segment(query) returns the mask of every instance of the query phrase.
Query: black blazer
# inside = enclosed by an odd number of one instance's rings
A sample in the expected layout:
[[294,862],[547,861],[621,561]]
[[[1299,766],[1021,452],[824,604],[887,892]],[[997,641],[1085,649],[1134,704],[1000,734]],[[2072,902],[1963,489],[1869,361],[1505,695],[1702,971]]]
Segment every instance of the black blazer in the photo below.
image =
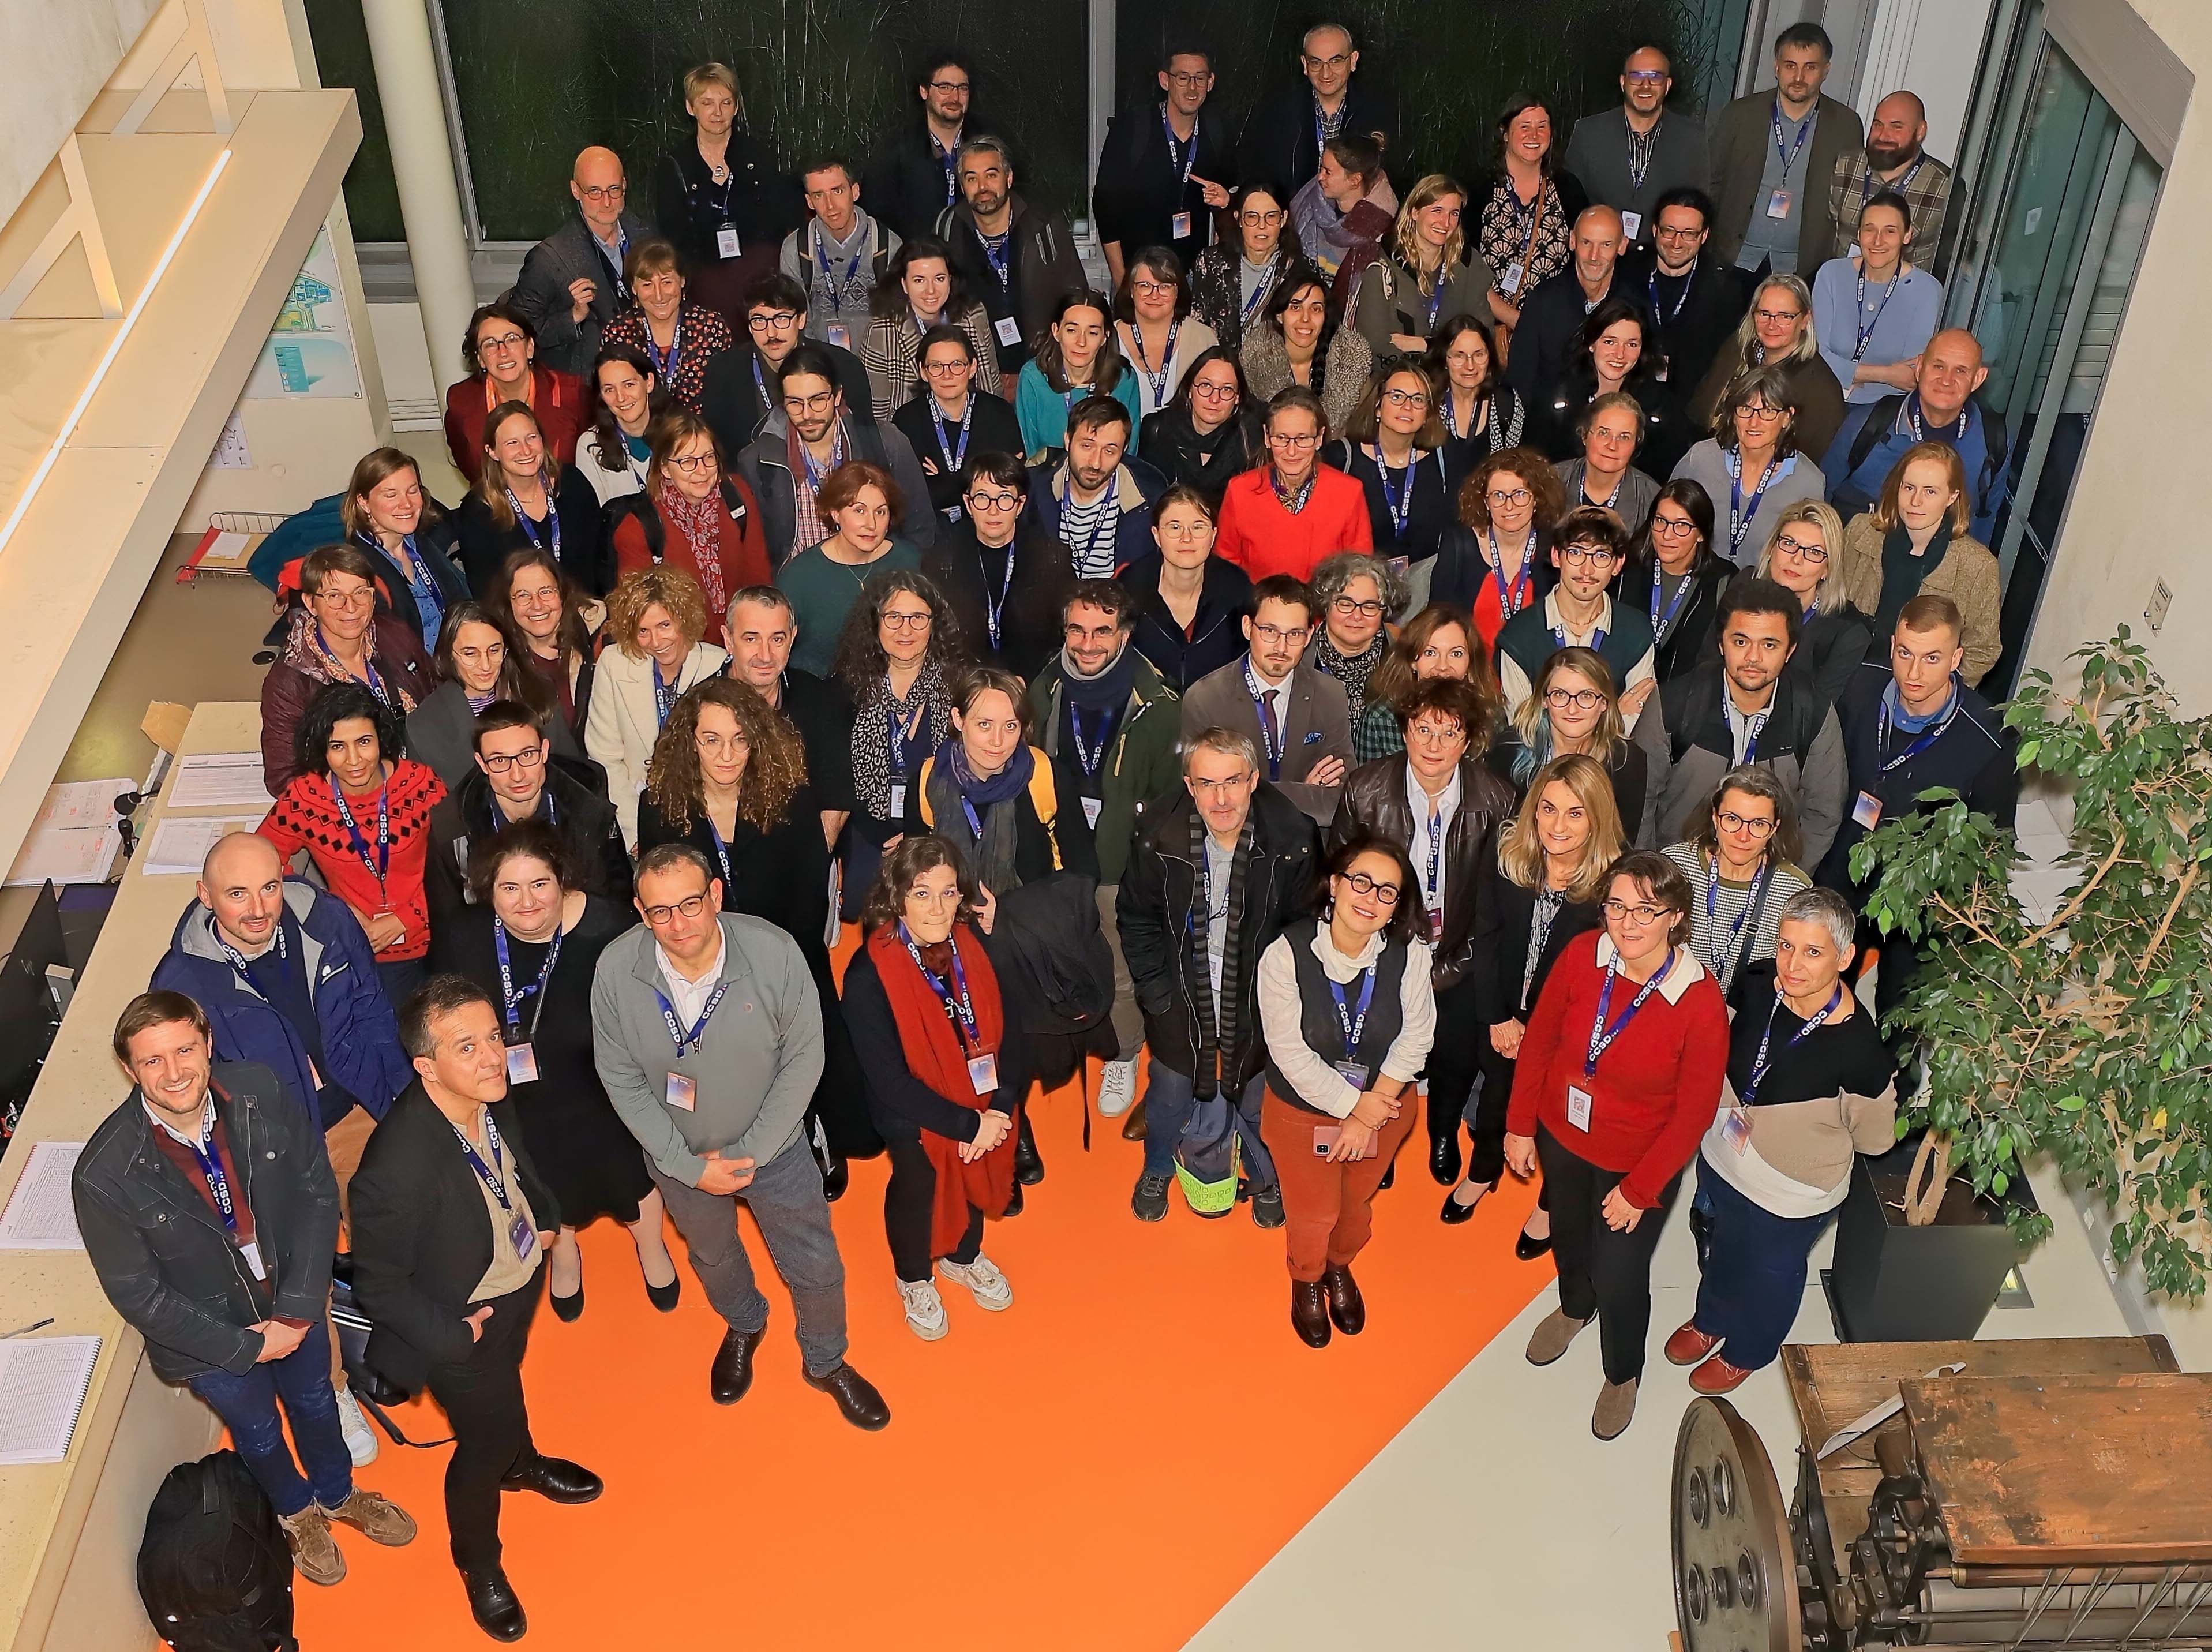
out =
[[1525,999],[1522,995],[1522,979],[1534,917],[1534,892],[1505,878],[1498,863],[1494,834],[1486,847],[1480,878],[1471,972],[1476,1011],[1485,1030],[1472,1033],[1487,1050],[1486,1029],[1510,1020],[1526,1021],[1551,971],[1570,941],[1601,926],[1598,903],[1566,902],[1554,920]]
[[[1269,184],[1283,203],[1316,174],[1320,161],[1320,145],[1315,122],[1316,100],[1310,86],[1302,76],[1294,83],[1279,87],[1247,118],[1239,152],[1240,180]],[[1356,76],[1347,82],[1340,130],[1346,134],[1380,137],[1387,167],[1395,126],[1394,103]]]
[[[1713,629],[1721,591],[1740,569],[1708,550],[1690,576],[1691,587],[1664,638],[1655,646],[1655,673],[1661,683],[1683,675],[1714,656],[1717,645]],[[1633,560],[1621,577],[1615,599],[1649,617],[1657,563],[1655,557]]]
[[[373,1325],[367,1352],[370,1364],[404,1388],[422,1388],[432,1366],[465,1362],[475,1343],[466,1321],[471,1296],[492,1261],[495,1237],[481,1187],[447,1120],[431,1100],[419,1078],[397,1098],[370,1138],[349,1189],[356,1299]],[[556,1230],[561,1219],[560,1206],[525,1151],[514,1103],[502,1100],[489,1108],[504,1152],[514,1154],[520,1186],[541,1235]]]

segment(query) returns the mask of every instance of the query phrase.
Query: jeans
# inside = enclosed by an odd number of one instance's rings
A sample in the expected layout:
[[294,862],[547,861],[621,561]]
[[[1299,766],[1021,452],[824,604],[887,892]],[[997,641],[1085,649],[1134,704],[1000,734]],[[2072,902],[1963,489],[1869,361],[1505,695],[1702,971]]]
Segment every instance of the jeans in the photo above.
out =
[[753,1335],[765,1328],[769,1310],[738,1230],[735,1206],[741,1200],[751,1210],[778,1272],[791,1291],[797,1322],[797,1335],[808,1375],[823,1377],[842,1364],[848,1346],[844,1274],[818,1169],[803,1135],[753,1171],[750,1182],[733,1195],[710,1193],[668,1176],[655,1165],[648,1168],[687,1246],[690,1260],[710,1304],[732,1330]]
[[1599,1319],[1603,1369],[1607,1383],[1619,1384],[1638,1380],[1644,1366],[1650,1312],[1650,1262],[1683,1175],[1680,1171],[1665,1187],[1656,1206],[1644,1210],[1632,1231],[1618,1232],[1607,1224],[1601,1210],[1605,1198],[1622,1181],[1622,1174],[1601,1169],[1561,1144],[1540,1125],[1535,1139],[1552,1212],[1553,1253],[1558,1273],[1561,1311],[1577,1320]]
[[1739,1370],[1754,1370],[1773,1363],[1802,1303],[1810,1251],[1832,1212],[1800,1218],[1780,1217],[1757,1205],[1723,1178],[1701,1155],[1698,1163],[1698,1205],[1709,1211],[1711,1221],[1710,1254],[1703,1270],[1693,1322],[1702,1332],[1723,1339],[1723,1357]]
[[[1171,1069],[1155,1057],[1149,1065],[1147,1085],[1144,1098],[1146,1117],[1143,1169],[1148,1175],[1173,1175],[1177,1143],[1195,1108],[1194,1080]],[[1249,1080],[1238,1101],[1236,1128],[1246,1178],[1256,1192],[1277,1186],[1279,1179],[1273,1156],[1261,1137],[1261,1118],[1267,1078],[1263,1072]]]
[[485,1303],[493,1310],[465,1359],[452,1364],[432,1364],[428,1371],[428,1390],[446,1412],[455,1441],[443,1479],[453,1561],[462,1572],[481,1574],[500,1566],[501,1552],[499,1527],[501,1479],[535,1457],[520,1369],[546,1270],[541,1265],[524,1287]]
[[[884,1198],[884,1222],[896,1276],[904,1284],[928,1282],[933,1272],[932,1220],[936,1188],[936,1168],[918,1137],[892,1134],[884,1137],[891,1169]],[[961,1266],[973,1261],[980,1252],[985,1217],[982,1211],[970,1204],[968,1227],[947,1259]]]
[[[330,1372],[330,1339],[325,1321],[311,1325],[299,1345],[279,1360],[258,1364],[243,1376],[216,1369],[191,1378],[187,1386],[222,1418],[230,1432],[234,1447],[279,1515],[291,1517],[316,1502],[326,1509],[336,1508],[352,1494],[351,1461],[338,1422]],[[296,1467],[277,1414],[280,1400],[298,1445],[301,1467]]]

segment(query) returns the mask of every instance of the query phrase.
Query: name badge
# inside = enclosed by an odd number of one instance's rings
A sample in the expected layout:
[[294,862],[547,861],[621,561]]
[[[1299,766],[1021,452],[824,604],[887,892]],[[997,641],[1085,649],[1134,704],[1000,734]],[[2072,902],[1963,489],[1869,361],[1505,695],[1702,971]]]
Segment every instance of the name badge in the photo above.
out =
[[1638,239],[1642,222],[1641,215],[1636,212],[1622,211],[1620,216],[1622,221],[1624,239],[1632,242]]
[[969,1058],[967,1065],[974,1093],[980,1096],[994,1095],[999,1087],[995,1054],[988,1052]]
[[1592,1096],[1589,1091],[1571,1084],[1567,1090],[1567,1116],[1569,1123],[1576,1129],[1587,1133],[1590,1127],[1592,1111]]
[[255,1281],[264,1281],[267,1275],[257,1241],[246,1241],[239,1245],[240,1254]]
[[1772,219],[1786,219],[1790,214],[1792,201],[1791,192],[1787,188],[1777,188],[1771,192],[1767,203],[1766,215]]
[[994,325],[998,342],[1002,347],[1012,348],[1019,346],[1023,341],[1019,323],[1017,318],[1010,315],[997,319]]
[[889,791],[890,818],[895,821],[902,820],[906,809],[907,783],[895,781],[890,784]]
[[1729,1110],[1723,1119],[1723,1136],[1724,1141],[1739,1157],[1746,1152],[1751,1142],[1751,1121],[1747,1109],[1738,1107]]
[[527,1261],[537,1249],[537,1237],[527,1213],[519,1212],[514,1218],[509,1229],[509,1237],[518,1260]]
[[1097,828],[1103,809],[1103,799],[1085,796],[1080,799],[1087,823],[1093,830]]
[[1334,1064],[1336,1072],[1347,1082],[1364,1093],[1369,1088],[1369,1067],[1364,1064],[1344,1060]]
[[1863,789],[1858,793],[1852,810],[1852,818],[1862,829],[1871,830],[1881,822],[1883,808],[1882,800],[1877,796]]
[[526,1041],[507,1045],[506,1051],[507,1081],[512,1085],[536,1081],[539,1076],[532,1042]]
[[724,223],[716,230],[716,243],[718,256],[726,259],[738,258],[740,254],[739,237],[733,225]]
[[1440,944],[1443,924],[1443,912],[1439,908],[1430,908],[1425,911],[1428,938],[1432,947]]
[[826,338],[828,343],[839,348],[850,349],[850,335],[848,328],[842,324],[832,323],[826,328]]
[[688,1112],[696,1110],[696,1082],[690,1075],[671,1071],[666,1076],[666,1089],[665,1100],[667,1104]]
[[1518,260],[1509,262],[1498,282],[1498,289],[1501,295],[1510,299],[1517,293],[1524,277],[1524,265]]
[[1181,240],[1188,238],[1192,233],[1192,215],[1186,211],[1174,214],[1170,221],[1170,240]]
[[1221,993],[1224,963],[1224,954],[1208,952],[1208,969],[1211,988],[1218,1008]]

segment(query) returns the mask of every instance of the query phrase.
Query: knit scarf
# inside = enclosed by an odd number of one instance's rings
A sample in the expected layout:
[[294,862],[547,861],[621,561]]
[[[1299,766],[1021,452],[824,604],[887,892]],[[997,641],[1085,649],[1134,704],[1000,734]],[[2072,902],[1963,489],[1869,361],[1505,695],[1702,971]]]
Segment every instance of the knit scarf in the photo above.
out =
[[[923,977],[894,924],[885,924],[866,942],[892,1011],[908,1071],[939,1096],[954,1105],[981,1111],[991,1098],[976,1096],[967,1064],[970,1054],[1002,1054],[1004,1020],[999,984],[983,947],[964,924],[956,925],[951,944],[922,949],[949,966],[948,952],[956,947],[977,1023],[978,1047],[967,1049],[951,1009]],[[1014,1185],[1013,1159],[1019,1118],[999,1145],[971,1162],[962,1162],[956,1140],[923,1128],[921,1141],[936,1174],[931,1221],[932,1254],[947,1255],[957,1247],[968,1226],[971,1205],[992,1218],[1004,1215]]]
[[[1017,887],[1018,803],[1034,772],[1035,756],[1030,746],[1018,746],[1004,769],[988,778],[975,775],[957,736],[946,738],[936,753],[926,788],[933,829],[962,847],[971,859],[971,872],[995,896]],[[980,835],[969,823],[969,809],[981,826]]]
[[1206,830],[1200,813],[1194,807],[1189,814],[1188,851],[1193,868],[1194,901],[1192,920],[1198,925],[1185,951],[1186,975],[1195,1014],[1194,1096],[1208,1099],[1220,1092],[1236,1050],[1243,963],[1239,944],[1249,872],[1255,836],[1253,817],[1249,811],[1232,859],[1228,891],[1221,987],[1217,1007],[1208,967],[1206,907]]
[[664,520],[678,529],[690,553],[708,615],[720,616],[726,610],[727,598],[721,550],[721,528],[726,518],[719,488],[702,499],[695,500],[672,483],[664,481],[653,500]]
[[1363,716],[1367,699],[1368,684],[1384,653],[1388,640],[1386,629],[1379,629],[1368,645],[1357,654],[1346,655],[1338,650],[1324,627],[1315,645],[1314,665],[1321,671],[1339,680],[1345,687],[1352,724],[1356,726]]

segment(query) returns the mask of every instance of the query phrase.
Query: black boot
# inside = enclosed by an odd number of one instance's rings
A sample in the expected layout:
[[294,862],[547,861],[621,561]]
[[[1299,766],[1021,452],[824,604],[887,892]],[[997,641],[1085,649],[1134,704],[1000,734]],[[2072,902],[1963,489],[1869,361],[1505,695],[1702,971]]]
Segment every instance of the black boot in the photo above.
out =
[[1020,1120],[1016,1143],[1014,1161],[1017,1183],[1024,1186],[1035,1185],[1044,1180],[1044,1166],[1037,1149],[1030,1121],[1024,1109]]

